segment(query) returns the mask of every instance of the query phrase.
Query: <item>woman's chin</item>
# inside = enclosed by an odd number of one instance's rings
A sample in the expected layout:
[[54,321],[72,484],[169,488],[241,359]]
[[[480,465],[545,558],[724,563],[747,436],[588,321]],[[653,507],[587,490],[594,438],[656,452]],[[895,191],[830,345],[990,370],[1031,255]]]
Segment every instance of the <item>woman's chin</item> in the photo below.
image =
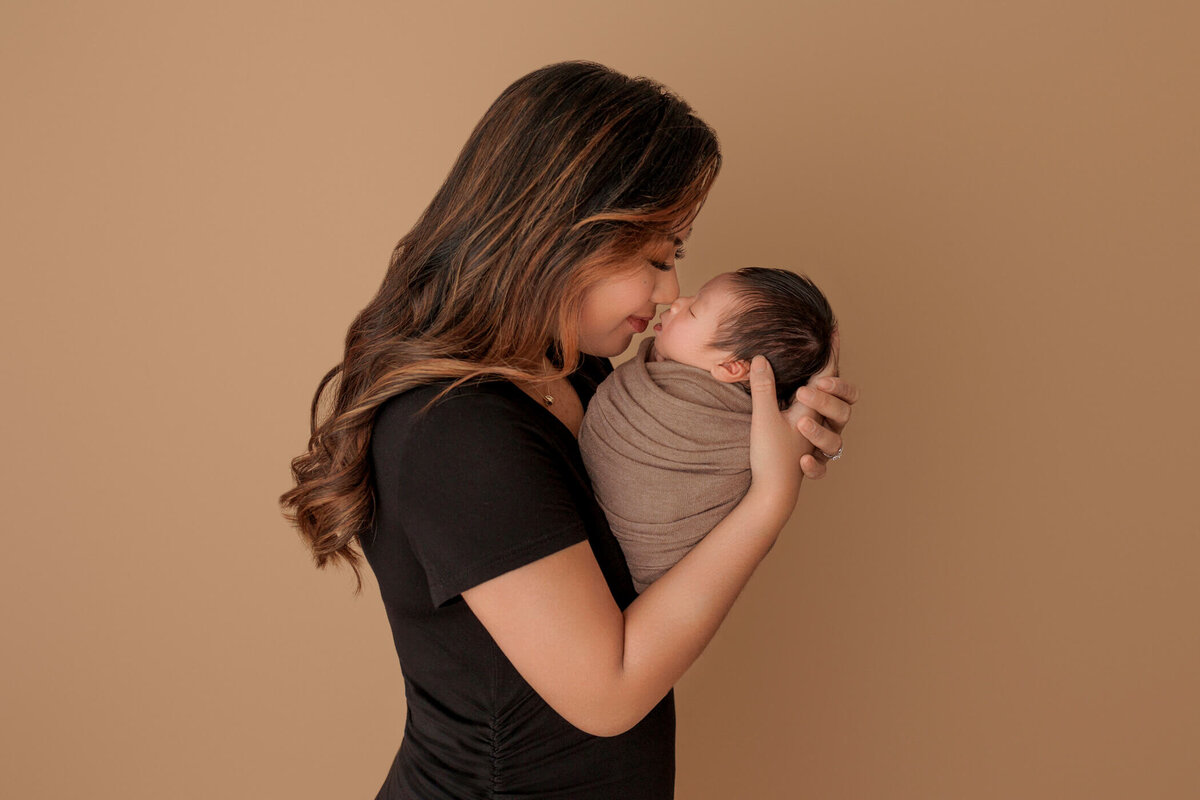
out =
[[625,352],[633,341],[633,332],[619,333],[600,341],[592,341],[582,340],[579,345],[581,352],[596,356],[610,358],[618,356]]

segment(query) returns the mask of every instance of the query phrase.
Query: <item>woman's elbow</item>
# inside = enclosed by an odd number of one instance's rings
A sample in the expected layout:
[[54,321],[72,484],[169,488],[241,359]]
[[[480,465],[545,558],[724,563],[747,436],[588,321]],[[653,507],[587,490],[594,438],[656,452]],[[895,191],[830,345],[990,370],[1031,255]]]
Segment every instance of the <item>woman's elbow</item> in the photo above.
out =
[[628,704],[617,702],[602,702],[589,705],[587,709],[578,709],[571,713],[559,712],[570,724],[587,734],[598,737],[612,737],[620,735],[635,727],[649,712],[650,708],[630,708]]
[[573,726],[592,736],[605,738],[617,736],[624,733],[634,727],[640,719],[633,719],[599,715],[583,719],[575,720],[567,719]]

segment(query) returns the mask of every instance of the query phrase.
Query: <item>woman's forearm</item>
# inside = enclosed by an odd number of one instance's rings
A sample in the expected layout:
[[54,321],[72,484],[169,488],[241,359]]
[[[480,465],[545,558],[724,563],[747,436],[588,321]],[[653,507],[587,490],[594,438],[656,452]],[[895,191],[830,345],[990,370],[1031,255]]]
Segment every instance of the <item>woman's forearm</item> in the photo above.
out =
[[625,611],[624,648],[617,691],[619,701],[613,706],[629,716],[615,723],[622,731],[637,723],[669,690],[706,647],[754,571],[774,543],[794,508],[799,482],[797,478],[795,489],[752,487],[740,503],[679,562],[645,590]]
[[548,704],[575,726],[593,735],[610,736],[624,732],[642,720],[702,652],[754,570],[776,540],[795,503],[798,480],[794,484],[753,485],[744,499],[698,545],[622,612],[614,600],[588,542],[581,542],[491,579],[462,593],[465,601],[514,666]]

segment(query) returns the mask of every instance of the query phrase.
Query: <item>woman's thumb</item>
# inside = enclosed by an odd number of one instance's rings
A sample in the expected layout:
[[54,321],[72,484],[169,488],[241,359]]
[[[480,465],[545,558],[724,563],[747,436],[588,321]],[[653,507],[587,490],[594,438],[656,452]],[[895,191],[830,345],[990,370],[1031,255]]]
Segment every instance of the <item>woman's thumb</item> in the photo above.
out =
[[767,358],[761,355],[757,355],[752,358],[749,379],[750,383],[753,407],[753,411],[760,413],[769,408],[778,412],[778,405],[772,368]]

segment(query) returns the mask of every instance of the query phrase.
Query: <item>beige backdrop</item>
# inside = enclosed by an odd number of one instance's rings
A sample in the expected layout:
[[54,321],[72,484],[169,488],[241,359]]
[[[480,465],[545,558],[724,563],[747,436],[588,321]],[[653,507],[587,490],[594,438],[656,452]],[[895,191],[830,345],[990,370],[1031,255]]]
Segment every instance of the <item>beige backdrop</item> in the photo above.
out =
[[347,574],[317,572],[275,505],[305,439],[309,403],[318,378],[340,357],[344,329],[380,283],[390,250],[433,194],[474,122],[509,81],[548,62],[585,57],[660,79],[681,93],[719,131],[727,160],[682,269],[684,290],[737,265],[782,265],[809,272],[827,291],[843,324],[843,369],[864,389],[845,452],[829,479],[805,486],[797,514],[709,649],[679,685],[678,797],[691,798],[1193,798],[1200,795],[1200,508],[1197,504],[1200,202],[1198,15],[1190,2],[606,2],[509,2],[499,3],[4,3],[0,16],[4,289],[4,565],[0,795],[15,798],[371,798],[386,772],[405,720],[401,678],[375,585],[355,600]]

